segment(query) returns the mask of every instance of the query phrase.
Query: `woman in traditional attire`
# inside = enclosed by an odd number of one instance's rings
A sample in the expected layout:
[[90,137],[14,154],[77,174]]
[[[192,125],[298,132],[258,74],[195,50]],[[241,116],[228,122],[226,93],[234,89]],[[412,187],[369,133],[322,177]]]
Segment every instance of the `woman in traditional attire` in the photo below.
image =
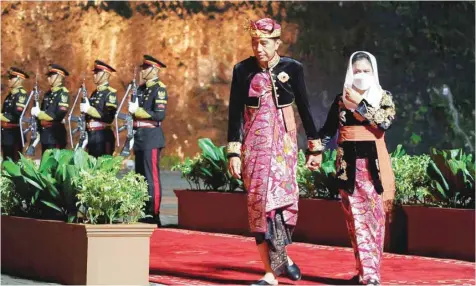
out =
[[[358,51],[354,53],[350,58],[343,90],[343,94],[339,94],[333,102],[324,125],[319,132],[319,138],[324,147],[339,130],[336,166],[338,184],[346,217],[348,229],[354,251],[359,282],[363,284],[380,285],[380,270],[385,230],[385,213],[390,210],[394,196],[395,188],[394,176],[384,137],[385,133],[390,127],[395,116],[395,107],[391,94],[380,87],[376,59],[371,53]],[[319,165],[323,155],[319,155]]]
[[291,244],[291,235],[297,222],[299,190],[296,179],[297,161],[297,149],[296,127],[292,105],[295,101],[308,138],[308,167],[314,169],[315,154],[318,150],[317,129],[312,118],[307,95],[302,64],[291,58],[278,56],[277,50],[281,42],[279,38],[282,29],[274,20],[268,18],[249,23],[249,29],[252,39],[252,47],[255,57],[250,57],[234,66],[229,109],[228,146],[229,170],[236,178],[242,178],[247,193],[249,226],[256,239],[256,243],[265,269],[265,275],[255,285],[274,285],[278,284],[277,275],[286,274],[291,280],[298,280],[302,277],[299,268],[286,253],[286,245]]

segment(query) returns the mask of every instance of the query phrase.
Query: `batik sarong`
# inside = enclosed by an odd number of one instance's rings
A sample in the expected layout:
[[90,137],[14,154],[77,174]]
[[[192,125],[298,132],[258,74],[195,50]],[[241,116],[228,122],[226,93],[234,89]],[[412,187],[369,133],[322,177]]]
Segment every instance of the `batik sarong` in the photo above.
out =
[[297,217],[299,192],[296,179],[297,157],[297,144],[295,134],[286,132],[282,111],[276,107],[272,92],[272,87],[269,73],[262,72],[255,75],[251,82],[249,96],[260,97],[260,103],[259,108],[246,108],[244,119],[244,137],[242,151],[243,168],[242,173],[244,185],[247,192],[249,226],[252,233],[264,234],[270,246],[270,255],[272,268],[278,274],[287,263],[287,256],[285,252],[285,245],[290,243],[290,230],[296,225]]
[[353,195],[341,190],[342,204],[345,213],[348,230],[354,251],[356,262],[356,267],[359,274],[359,278],[360,282],[367,283],[370,279],[380,281],[380,269],[383,249],[385,230],[385,214],[382,197],[375,190],[370,173],[368,169],[368,159],[357,158],[356,162],[355,185]]

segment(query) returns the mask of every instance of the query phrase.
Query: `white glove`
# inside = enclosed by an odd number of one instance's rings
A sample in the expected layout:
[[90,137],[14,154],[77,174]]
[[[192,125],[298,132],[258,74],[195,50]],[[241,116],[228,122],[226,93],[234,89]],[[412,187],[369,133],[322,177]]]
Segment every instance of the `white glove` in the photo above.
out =
[[87,98],[85,103],[80,103],[80,109],[81,113],[87,113],[87,112],[91,106],[88,99]]
[[37,105],[33,107],[32,107],[31,111],[31,115],[35,117],[39,117],[38,116],[41,111],[38,105]]
[[138,108],[139,108],[138,100],[137,98],[135,102],[132,102],[134,103],[129,102],[129,106],[128,109],[129,113],[134,114],[135,114]]

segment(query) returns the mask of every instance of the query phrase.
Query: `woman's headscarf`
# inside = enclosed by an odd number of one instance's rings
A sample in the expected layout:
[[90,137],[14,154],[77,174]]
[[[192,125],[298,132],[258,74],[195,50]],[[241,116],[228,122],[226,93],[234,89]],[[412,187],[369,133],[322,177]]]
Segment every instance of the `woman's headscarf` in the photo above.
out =
[[[355,55],[359,53],[363,53],[369,56],[371,65],[373,70],[373,75],[375,80],[372,84],[370,88],[363,94],[363,98],[372,106],[376,108],[380,107],[380,103],[382,96],[382,89],[379,83],[379,79],[376,59],[373,55],[368,52],[364,51],[357,51],[352,54],[350,58],[345,79],[343,90],[343,94],[345,95],[345,88],[352,88],[353,84],[354,77],[352,65],[352,60]],[[343,97],[343,101],[346,108],[350,110],[354,110],[357,106],[353,103],[346,100],[344,95]]]

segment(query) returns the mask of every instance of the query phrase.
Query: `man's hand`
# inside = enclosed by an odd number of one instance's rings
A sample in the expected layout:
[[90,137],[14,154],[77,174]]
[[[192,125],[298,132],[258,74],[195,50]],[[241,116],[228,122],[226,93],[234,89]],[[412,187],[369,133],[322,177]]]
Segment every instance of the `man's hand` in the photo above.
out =
[[80,103],[80,111],[83,113],[87,113],[87,112],[91,106],[88,99],[86,99],[85,103]]
[[129,113],[134,114],[135,114],[138,108],[139,108],[138,99],[136,98],[135,102],[131,103],[132,102],[129,102],[129,106],[128,109]]
[[314,171],[318,170],[320,168],[322,161],[322,153],[320,154],[312,155],[308,155],[307,158],[306,166],[309,170]]
[[238,157],[232,157],[228,159],[229,163],[228,167],[229,171],[232,175],[234,178],[241,179],[241,159]]
[[38,105],[37,105],[33,107],[32,107],[31,111],[31,115],[35,117],[39,117],[38,116],[41,110],[40,109]]

